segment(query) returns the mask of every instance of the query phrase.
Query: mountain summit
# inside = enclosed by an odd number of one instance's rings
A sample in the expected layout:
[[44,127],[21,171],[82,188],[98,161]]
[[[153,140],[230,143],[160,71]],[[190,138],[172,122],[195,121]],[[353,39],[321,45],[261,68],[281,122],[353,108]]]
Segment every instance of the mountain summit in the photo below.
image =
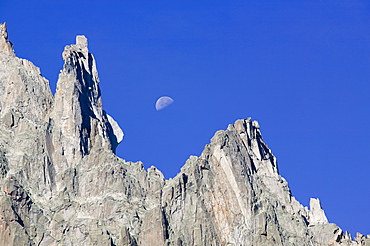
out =
[[76,44],[66,46],[63,52],[64,66],[59,75],[55,97],[51,93],[49,82],[40,74],[40,70],[29,61],[17,58],[8,37],[5,24],[0,24],[0,200],[0,245],[183,245],[252,245],[256,246],[279,245],[313,246],[322,245],[370,245],[370,238],[359,233],[353,242],[350,235],[328,221],[318,199],[311,199],[309,209],[303,206],[293,197],[285,179],[279,175],[276,159],[263,140],[258,122],[246,119],[236,121],[225,130],[217,132],[199,157],[191,156],[174,179],[165,180],[163,174],[153,166],[146,171],[141,162],[129,162],[115,156],[115,149],[124,136],[117,122],[103,110],[98,73],[93,55],[89,53],[87,39],[83,36],[76,36]]

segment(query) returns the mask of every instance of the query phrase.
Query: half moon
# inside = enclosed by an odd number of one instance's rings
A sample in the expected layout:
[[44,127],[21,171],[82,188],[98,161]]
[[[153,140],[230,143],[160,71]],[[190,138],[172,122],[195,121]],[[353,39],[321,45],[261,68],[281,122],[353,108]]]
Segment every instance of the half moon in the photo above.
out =
[[164,96],[160,97],[156,102],[156,105],[155,106],[157,111],[161,110],[167,107],[175,101],[170,97],[166,96]]

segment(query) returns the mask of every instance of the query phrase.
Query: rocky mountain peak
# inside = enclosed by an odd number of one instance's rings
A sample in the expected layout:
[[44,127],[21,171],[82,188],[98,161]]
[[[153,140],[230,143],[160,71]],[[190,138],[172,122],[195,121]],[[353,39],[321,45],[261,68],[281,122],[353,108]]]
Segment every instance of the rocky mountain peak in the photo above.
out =
[[311,198],[310,201],[310,205],[309,218],[310,224],[323,224],[328,223],[325,213],[320,204],[320,202],[318,198]]
[[6,23],[1,24],[0,22],[0,53],[7,54],[5,55],[11,56],[15,56],[12,43],[9,41],[8,40],[8,35],[6,25]]
[[40,70],[29,61],[15,57],[10,51],[11,44],[7,40],[6,27],[3,23],[0,28],[0,134],[0,245],[194,245],[253,245],[257,246],[280,245],[302,246],[335,245],[370,245],[370,237],[358,234],[353,242],[350,235],[328,221],[318,199],[310,199],[310,209],[303,206],[294,198],[285,179],[279,175],[276,159],[262,137],[259,123],[250,119],[241,119],[228,126],[226,130],[217,131],[200,156],[191,156],[176,177],[167,181],[155,166],[145,170],[141,162],[132,163],[119,158],[114,153],[116,147],[123,137],[123,132],[116,122],[103,110],[98,74],[94,57],[88,52],[87,39],[83,36],[76,36],[76,44],[66,46],[63,52],[64,65],[59,75],[56,92],[53,98],[47,80],[41,76]]
[[54,126],[53,145],[59,145],[59,148],[53,148],[59,150],[58,155],[64,158],[65,168],[77,164],[82,157],[90,153],[92,148],[97,148],[110,149],[114,151],[118,144],[123,139],[123,132],[115,121],[103,110],[102,105],[101,92],[99,86],[99,79],[97,70],[95,60],[92,54],[88,53],[87,40],[85,36],[80,35],[76,37],[76,44],[66,46],[63,52],[64,66],[59,75],[51,118]]

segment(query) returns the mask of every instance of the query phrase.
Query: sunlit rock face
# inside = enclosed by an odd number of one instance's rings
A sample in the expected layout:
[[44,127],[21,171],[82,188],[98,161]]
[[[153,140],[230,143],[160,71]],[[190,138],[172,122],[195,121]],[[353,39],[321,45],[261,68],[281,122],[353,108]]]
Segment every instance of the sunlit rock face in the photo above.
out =
[[181,245],[252,245],[256,246],[277,245],[370,245],[370,239],[358,233],[354,242],[349,235],[328,221],[318,199],[311,199],[310,209],[302,206],[292,195],[285,179],[279,175],[276,159],[262,138],[259,123],[250,119],[236,121],[225,130],[217,132],[199,157],[191,156],[178,175],[173,179],[165,180],[161,172],[154,167],[144,170],[142,163],[128,162],[117,157],[113,152],[123,137],[122,129],[103,109],[98,75],[94,58],[89,52],[87,40],[84,36],[77,36],[76,43],[65,47],[63,54],[64,66],[60,73],[55,96],[51,93],[48,81],[40,75],[40,70],[30,62],[16,57],[8,37],[5,24],[0,24],[0,241],[0,245]]

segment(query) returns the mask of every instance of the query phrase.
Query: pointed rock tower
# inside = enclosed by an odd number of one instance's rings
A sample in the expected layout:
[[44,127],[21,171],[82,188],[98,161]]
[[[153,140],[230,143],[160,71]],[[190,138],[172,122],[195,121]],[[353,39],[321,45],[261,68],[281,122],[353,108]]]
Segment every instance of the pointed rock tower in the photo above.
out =
[[97,150],[102,149],[110,149],[114,151],[123,137],[123,133],[118,125],[102,108],[102,102],[98,74],[94,57],[88,51],[87,40],[85,36],[80,35],[76,37],[76,44],[72,45],[66,46],[63,52],[64,66],[59,76],[51,118],[53,127],[52,152],[51,156],[58,161],[58,168],[62,170],[66,168],[75,166],[81,158],[89,154],[93,148]]

